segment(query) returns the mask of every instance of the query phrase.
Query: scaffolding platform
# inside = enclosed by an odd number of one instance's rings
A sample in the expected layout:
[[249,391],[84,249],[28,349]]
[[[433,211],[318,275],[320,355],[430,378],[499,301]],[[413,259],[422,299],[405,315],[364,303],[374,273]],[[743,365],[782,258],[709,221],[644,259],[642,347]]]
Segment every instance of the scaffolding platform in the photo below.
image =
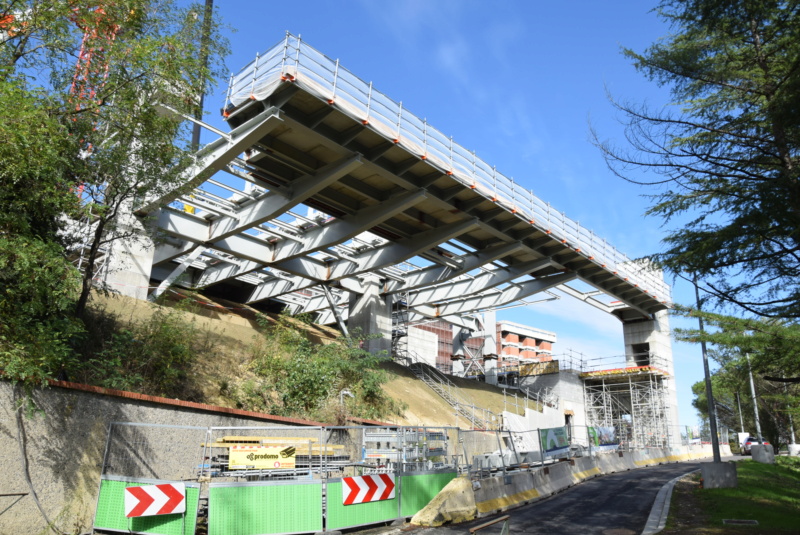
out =
[[562,369],[570,369],[583,380],[588,425],[599,428],[612,428],[621,447],[662,447],[670,445],[669,406],[668,381],[672,380],[667,362],[654,353],[648,352],[639,354],[599,359],[582,359],[568,356],[561,360]]

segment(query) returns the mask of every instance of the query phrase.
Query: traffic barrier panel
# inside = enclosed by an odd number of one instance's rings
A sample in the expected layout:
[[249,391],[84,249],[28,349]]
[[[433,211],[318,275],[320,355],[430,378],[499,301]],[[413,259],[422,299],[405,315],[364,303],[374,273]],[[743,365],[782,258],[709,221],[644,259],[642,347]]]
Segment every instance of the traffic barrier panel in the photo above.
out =
[[651,448],[650,451],[651,460],[653,461],[653,464],[663,464],[669,462],[669,449],[665,448]]
[[323,527],[322,516],[322,481],[274,481],[276,482],[210,483],[209,491],[208,535],[279,534],[300,533],[321,531]]
[[525,502],[534,500],[542,495],[540,489],[536,488],[536,478],[532,472],[522,472],[480,480],[479,487],[474,492],[476,506],[479,516],[495,513]]
[[573,480],[576,484],[601,474],[601,472],[597,464],[596,460],[590,457],[581,457],[573,460],[572,472]]
[[554,489],[550,482],[549,467],[543,467],[531,473],[533,474],[533,487],[537,490],[541,497],[547,497],[558,491]]
[[186,493],[186,509],[184,513],[127,518],[125,514],[125,488],[129,487],[173,483],[179,483],[172,481],[126,478],[118,476],[102,476],[94,523],[94,529],[98,529],[137,533],[144,533],[156,535],[194,535],[197,517],[200,487],[198,483],[180,482],[184,484]]
[[628,469],[633,469],[637,468],[634,458],[633,453],[628,451],[624,452],[621,452],[621,457],[623,461],[623,465]]
[[[385,500],[363,503],[344,505],[344,494],[347,490],[342,479],[329,479],[327,483],[326,500],[326,530],[333,530],[362,526],[396,519],[400,517],[399,495],[396,491],[394,498]],[[283,533],[279,531],[261,532],[262,533]]]
[[633,452],[633,461],[636,467],[640,467],[651,466],[658,463],[654,460],[654,456],[651,448],[648,448],[644,450],[637,450]]
[[419,473],[400,476],[400,516],[405,517],[409,517],[414,515],[428,505],[439,493],[443,489],[457,476],[457,472],[446,472],[442,473]]
[[548,473],[550,486],[553,492],[558,492],[572,486],[574,482],[572,475],[572,466],[567,462],[561,462],[545,467],[545,469]]
[[626,471],[636,467],[632,462],[630,454],[626,452],[611,452],[609,453],[599,454],[596,458],[598,468],[602,474],[607,474]]
[[689,460],[689,455],[687,449],[684,447],[670,447],[668,453],[667,457],[669,462],[680,462],[684,461]]

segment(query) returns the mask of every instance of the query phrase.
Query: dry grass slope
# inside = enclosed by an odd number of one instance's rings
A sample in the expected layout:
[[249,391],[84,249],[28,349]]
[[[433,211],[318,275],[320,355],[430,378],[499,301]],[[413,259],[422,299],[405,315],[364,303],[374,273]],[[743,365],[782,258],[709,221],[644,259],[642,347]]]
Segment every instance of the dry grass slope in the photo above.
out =
[[[225,395],[224,383],[234,378],[242,381],[253,375],[249,370],[251,346],[258,335],[255,311],[243,305],[203,297],[171,293],[163,306],[173,306],[183,300],[185,310],[181,312],[210,338],[216,348],[214,354],[198,358],[191,372],[193,390],[201,392],[204,399],[198,401],[218,406],[233,407],[235,403]],[[391,397],[406,404],[407,408],[403,415],[387,418],[388,422],[403,425],[470,426],[462,417],[456,417],[453,408],[403,366],[387,360],[384,366],[390,378],[383,388]],[[159,305],[121,296],[106,296],[95,294],[93,302],[124,321],[132,322],[148,318]],[[498,414],[504,410],[504,399],[502,389],[474,381],[452,377],[452,381],[459,387],[462,398]],[[329,343],[337,338],[338,331],[329,327],[299,323],[314,343]]]

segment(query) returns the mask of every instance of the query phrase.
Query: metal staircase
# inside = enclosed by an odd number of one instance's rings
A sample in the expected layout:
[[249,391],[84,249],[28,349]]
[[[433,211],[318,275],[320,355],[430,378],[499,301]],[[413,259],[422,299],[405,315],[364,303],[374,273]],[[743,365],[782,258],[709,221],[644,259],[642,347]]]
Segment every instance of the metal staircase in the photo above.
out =
[[495,429],[499,427],[502,421],[500,417],[488,410],[478,407],[462,398],[458,392],[458,387],[453,383],[442,373],[429,365],[419,361],[419,357],[411,351],[408,357],[410,361],[409,369],[420,379],[448,403],[461,416],[469,422],[474,429]]

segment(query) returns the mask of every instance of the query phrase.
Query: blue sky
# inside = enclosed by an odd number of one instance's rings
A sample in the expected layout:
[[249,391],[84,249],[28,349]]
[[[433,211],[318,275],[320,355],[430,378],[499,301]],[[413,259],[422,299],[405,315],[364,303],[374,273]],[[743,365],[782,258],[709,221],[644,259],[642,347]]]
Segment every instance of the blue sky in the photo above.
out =
[[[613,175],[589,139],[590,124],[605,138],[624,143],[617,115],[607,97],[661,106],[668,102],[668,91],[644,79],[620,52],[623,46],[640,52],[670,31],[651,11],[654,3],[638,1],[577,1],[560,3],[529,0],[328,0],[296,0],[287,3],[268,0],[215,0],[224,23],[236,30],[230,34],[232,52],[225,63],[235,72],[291,32],[327,56],[340,59],[342,65],[429,123],[558,209],[607,240],[632,259],[658,251],[664,231],[660,220],[642,217],[649,203],[641,196],[655,191],[631,184]],[[556,354],[571,349],[602,358],[624,353],[621,324],[616,319],[585,304],[566,297],[556,302],[502,311],[497,317],[557,332]],[[696,424],[696,414],[691,405],[691,385],[703,377],[700,347],[673,343],[681,424]],[[209,123],[224,127],[217,115],[225,97],[223,86],[206,99]],[[693,288],[684,282],[673,286],[673,301],[690,305],[694,300]],[[672,327],[682,325],[673,318]]]

